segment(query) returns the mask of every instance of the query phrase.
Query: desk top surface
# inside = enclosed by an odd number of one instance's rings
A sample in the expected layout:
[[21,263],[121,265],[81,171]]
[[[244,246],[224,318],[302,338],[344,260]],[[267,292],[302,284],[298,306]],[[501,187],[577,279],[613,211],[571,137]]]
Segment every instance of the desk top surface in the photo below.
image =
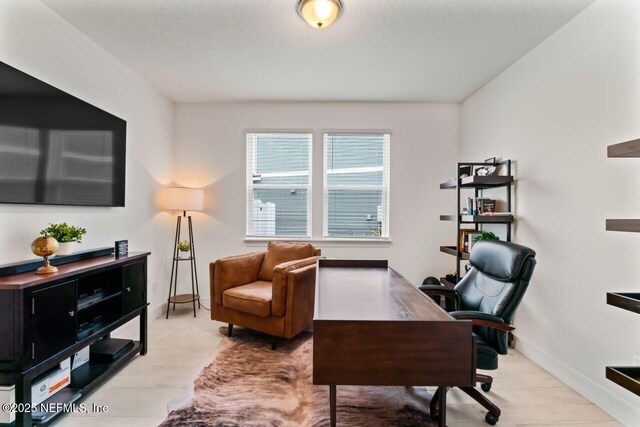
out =
[[454,320],[448,313],[399,274],[387,266],[387,261],[362,261],[321,259],[318,264],[316,284],[315,320],[400,321],[408,320],[441,321],[449,321]]

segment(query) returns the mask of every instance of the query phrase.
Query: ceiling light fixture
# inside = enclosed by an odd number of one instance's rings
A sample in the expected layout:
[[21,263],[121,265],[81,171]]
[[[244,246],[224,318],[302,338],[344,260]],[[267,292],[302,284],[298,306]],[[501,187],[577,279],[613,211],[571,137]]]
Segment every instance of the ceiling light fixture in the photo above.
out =
[[299,0],[298,7],[298,14],[310,25],[315,28],[324,28],[330,26],[340,15],[342,11],[342,4],[340,0]]

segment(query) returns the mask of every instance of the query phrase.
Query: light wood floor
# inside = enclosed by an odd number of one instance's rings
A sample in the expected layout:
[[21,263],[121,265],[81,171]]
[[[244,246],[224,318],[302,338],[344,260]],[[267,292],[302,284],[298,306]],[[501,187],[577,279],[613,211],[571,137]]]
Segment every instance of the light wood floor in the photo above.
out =
[[[151,321],[149,327],[149,351],[147,355],[136,359],[84,401],[89,405],[95,403],[108,406],[109,410],[106,414],[69,414],[60,419],[57,425],[63,427],[88,426],[96,427],[109,426],[128,427],[157,426],[167,416],[167,402],[184,395],[186,389],[202,368],[212,361],[221,339],[218,329],[221,324],[210,320],[208,311],[201,309],[196,320],[192,316],[192,312],[184,307],[173,313],[169,321],[163,318]],[[495,379],[494,386],[489,396],[503,410],[498,427],[528,426],[557,426],[562,425],[607,427],[620,425],[601,410],[516,351],[511,351],[509,355],[501,357],[500,369],[491,373]],[[483,422],[485,410],[465,395],[455,389],[448,393],[448,426],[488,426]]]

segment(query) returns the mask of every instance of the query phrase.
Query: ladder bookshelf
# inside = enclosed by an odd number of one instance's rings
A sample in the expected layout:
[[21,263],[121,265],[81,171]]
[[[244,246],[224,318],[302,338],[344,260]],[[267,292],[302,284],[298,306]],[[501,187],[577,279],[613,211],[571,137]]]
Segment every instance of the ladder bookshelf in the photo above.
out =
[[[455,277],[456,283],[451,282],[445,278],[440,278],[440,282],[447,287],[453,287],[461,277],[461,262],[469,259],[469,253],[464,251],[464,248],[460,246],[460,232],[464,225],[472,224],[475,230],[481,232],[484,224],[500,224],[506,226],[506,241],[511,241],[512,225],[515,219],[512,213],[512,185],[514,181],[512,170],[511,159],[497,162],[458,162],[456,168],[456,177],[440,185],[440,189],[447,190],[456,190],[456,212],[452,215],[440,215],[440,221],[456,221],[455,245],[440,246],[440,251],[456,257],[456,270]],[[482,197],[484,190],[502,188],[506,190],[505,199],[505,207],[507,215],[484,215],[462,214],[462,197],[472,195],[476,198]],[[462,177],[463,171],[471,168],[471,172],[475,173],[476,169],[493,165],[497,168],[496,175],[486,176],[474,175]],[[501,176],[497,173],[506,173]]]

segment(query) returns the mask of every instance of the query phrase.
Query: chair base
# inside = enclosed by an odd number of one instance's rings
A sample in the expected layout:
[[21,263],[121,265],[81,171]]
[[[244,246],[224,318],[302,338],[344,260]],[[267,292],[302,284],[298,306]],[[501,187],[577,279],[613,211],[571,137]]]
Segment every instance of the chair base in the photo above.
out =
[[[461,387],[459,389],[468,395],[484,407],[488,411],[485,417],[485,422],[490,425],[495,425],[498,421],[501,414],[501,410],[478,390],[473,387]],[[440,399],[440,389],[438,388],[434,394],[430,402],[430,416],[435,419],[439,418],[439,412],[438,407]],[[476,382],[480,382],[484,391],[489,391],[493,382],[493,378],[487,375],[476,374]]]

